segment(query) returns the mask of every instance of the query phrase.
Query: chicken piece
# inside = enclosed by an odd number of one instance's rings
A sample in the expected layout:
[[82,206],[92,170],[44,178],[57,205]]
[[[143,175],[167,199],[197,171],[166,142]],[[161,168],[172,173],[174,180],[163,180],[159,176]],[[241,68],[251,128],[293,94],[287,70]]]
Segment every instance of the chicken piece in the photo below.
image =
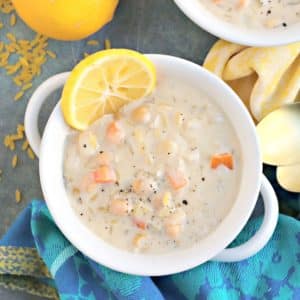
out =
[[168,236],[173,239],[178,239],[183,231],[186,223],[186,215],[184,211],[179,209],[169,216],[165,218],[165,230]]
[[136,251],[139,251],[146,248],[147,246],[147,235],[144,233],[139,233],[135,235],[132,241],[133,246]]
[[113,144],[120,144],[124,141],[125,135],[124,129],[122,127],[119,122],[115,121],[112,121],[108,126],[106,130],[106,136],[109,142],[110,142]]
[[158,187],[157,183],[152,177],[142,174],[140,174],[137,178],[137,179],[133,181],[132,186],[134,192],[139,195],[144,194],[148,194],[155,192],[153,191],[157,191]]
[[151,118],[151,113],[148,107],[146,106],[140,106],[133,111],[131,116],[132,120],[138,123],[142,123],[145,124],[150,122]]
[[188,181],[184,173],[180,170],[171,170],[167,172],[167,178],[171,186],[174,190],[179,190],[186,186],[188,182]]
[[98,145],[97,138],[95,134],[89,131],[84,131],[86,132],[81,132],[78,136],[78,146],[79,154],[84,157],[93,155],[96,153]]
[[104,152],[100,151],[102,152],[98,154],[96,158],[98,164],[102,166],[106,166],[110,165],[110,164],[113,159],[113,157],[111,153],[109,152]]
[[118,216],[124,216],[128,215],[130,210],[130,206],[128,200],[124,199],[112,199],[110,203],[109,209],[110,213],[111,213]]

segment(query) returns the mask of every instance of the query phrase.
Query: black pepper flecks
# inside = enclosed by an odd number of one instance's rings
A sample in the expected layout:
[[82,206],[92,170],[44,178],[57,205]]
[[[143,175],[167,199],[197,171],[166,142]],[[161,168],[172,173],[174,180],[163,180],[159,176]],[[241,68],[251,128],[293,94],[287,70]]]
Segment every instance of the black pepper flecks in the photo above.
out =
[[182,202],[184,205],[188,205],[188,201],[186,200],[182,200]]

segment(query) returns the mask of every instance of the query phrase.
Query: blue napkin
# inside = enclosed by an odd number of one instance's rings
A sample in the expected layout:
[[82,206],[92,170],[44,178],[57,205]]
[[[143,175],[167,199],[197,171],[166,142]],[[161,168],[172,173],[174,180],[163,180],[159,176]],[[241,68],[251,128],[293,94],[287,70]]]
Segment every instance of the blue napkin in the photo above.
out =
[[[290,217],[281,215],[274,236],[265,248],[252,258],[236,263],[225,263],[209,262],[188,271],[169,276],[151,278],[128,275],[114,271],[98,264],[86,257],[70,244],[55,225],[45,204],[40,201],[33,201],[20,215],[0,242],[0,285],[17,289],[25,290],[31,293],[54,299],[58,297],[63,300],[104,299],[130,299],[134,300],[149,299],[153,300],[164,299],[226,299],[230,300],[241,299],[300,299],[300,222]],[[261,217],[249,222],[249,223],[233,244],[239,244],[251,237],[261,223]]]

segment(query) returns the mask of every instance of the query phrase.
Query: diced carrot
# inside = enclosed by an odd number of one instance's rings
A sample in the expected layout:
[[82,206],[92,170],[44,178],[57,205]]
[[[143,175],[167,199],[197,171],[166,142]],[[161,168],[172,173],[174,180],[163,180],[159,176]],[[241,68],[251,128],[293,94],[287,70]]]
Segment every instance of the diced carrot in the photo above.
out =
[[113,183],[117,180],[115,171],[110,167],[105,165],[100,167],[93,173],[94,179],[94,181],[97,183]]
[[249,0],[239,0],[237,5],[237,9],[242,9],[246,7],[249,3]]
[[133,218],[133,223],[139,228],[143,230],[145,230],[147,228],[147,224],[143,221],[139,219]]
[[177,170],[177,171],[168,172],[167,175],[168,180],[170,184],[174,190],[178,190],[184,187],[188,182],[188,181],[185,176],[181,171]]
[[118,122],[114,121],[108,125],[106,132],[107,139],[112,143],[115,144],[119,144],[124,140],[125,134],[122,128]]
[[141,180],[140,179],[136,179],[132,184],[133,191],[138,194],[141,193],[143,188],[143,184]]
[[214,169],[218,168],[221,165],[223,165],[227,167],[227,168],[232,170],[233,168],[233,159],[232,154],[228,153],[224,153],[222,154],[216,154],[211,157],[211,168]]

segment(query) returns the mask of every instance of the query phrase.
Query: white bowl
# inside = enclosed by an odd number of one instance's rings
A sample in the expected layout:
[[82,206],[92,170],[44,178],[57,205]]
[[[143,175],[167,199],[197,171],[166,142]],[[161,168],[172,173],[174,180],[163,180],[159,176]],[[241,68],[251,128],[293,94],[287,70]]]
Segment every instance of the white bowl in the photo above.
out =
[[300,41],[300,22],[284,28],[283,27],[272,29],[257,29],[245,28],[236,24],[232,24],[223,20],[212,13],[202,5],[200,0],[173,0],[183,12],[194,22],[208,32],[222,39],[239,44],[243,45],[261,47],[282,45]]
[[198,244],[188,249],[157,255],[134,254],[114,247],[101,239],[83,225],[71,207],[66,192],[63,179],[63,156],[66,137],[70,133],[70,129],[65,122],[58,104],[53,111],[46,126],[41,144],[37,126],[38,113],[43,102],[51,92],[63,85],[69,73],[59,74],[47,80],[36,90],[29,102],[25,116],[25,128],[28,139],[33,149],[40,158],[40,164],[39,169],[42,188],[48,207],[57,225],[66,237],[83,253],[97,262],[116,270],[132,274],[145,275],[164,275],[174,273],[192,268],[213,258],[228,261],[240,260],[253,255],[263,247],[272,235],[278,218],[278,210],[276,197],[269,183],[263,178],[261,190],[265,201],[265,218],[262,226],[255,236],[242,246],[228,250],[223,250],[240,232],[248,220],[255,205],[261,184],[262,164],[254,125],[249,114],[238,97],[228,86],[215,76],[196,64],[174,57],[162,55],[149,55],[149,58],[157,65],[158,81],[167,76],[175,76],[178,80],[195,87],[211,96],[225,112],[235,129],[241,145],[241,149],[243,169],[236,199],[232,209],[218,228]]

